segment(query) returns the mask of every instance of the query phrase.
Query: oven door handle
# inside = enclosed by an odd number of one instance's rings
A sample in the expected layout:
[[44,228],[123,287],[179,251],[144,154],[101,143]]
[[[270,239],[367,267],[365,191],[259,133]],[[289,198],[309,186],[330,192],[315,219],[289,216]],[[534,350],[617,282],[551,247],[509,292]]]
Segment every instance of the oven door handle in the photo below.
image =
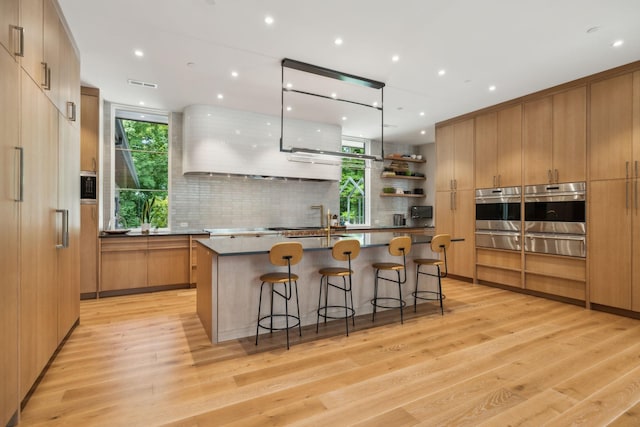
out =
[[538,238],[542,239],[559,240],[585,241],[586,236],[578,235],[554,234],[541,234],[543,233],[537,234],[527,233],[524,238],[534,239]]

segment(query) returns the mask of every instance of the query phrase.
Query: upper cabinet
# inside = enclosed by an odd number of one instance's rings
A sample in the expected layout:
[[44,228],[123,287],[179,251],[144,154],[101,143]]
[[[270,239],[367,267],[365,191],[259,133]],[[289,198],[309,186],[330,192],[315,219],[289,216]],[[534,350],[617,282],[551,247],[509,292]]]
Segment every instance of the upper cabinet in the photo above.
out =
[[[54,0],[20,0],[20,30],[14,30],[17,38],[14,42],[18,51],[22,47],[21,65],[30,77],[36,82],[59,111],[70,121],[75,121],[77,114],[76,110],[79,103],[79,88],[77,84],[79,77],[79,61],[72,43],[58,14]],[[20,35],[23,39],[19,40]]]
[[473,159],[473,140],[474,122],[472,118],[464,121],[436,128],[436,163],[437,167],[436,182],[436,191],[444,191],[469,189],[473,189],[473,172],[474,168]]
[[522,108],[520,104],[496,112],[486,113],[475,118],[475,138],[476,148],[475,161],[476,165],[475,182],[476,188],[489,188],[521,185],[522,124]]
[[525,103],[523,116],[524,174],[525,185],[551,183],[584,181],[586,177],[586,87],[580,87],[572,90]]
[[13,57],[19,54],[20,35],[19,32],[19,0],[2,0],[0,3],[0,45],[4,47]]
[[[634,74],[628,73],[623,75],[598,82],[591,85],[590,116],[590,179],[594,180],[628,178],[632,176],[640,156],[636,150],[634,163],[633,142],[633,86]],[[636,146],[640,145],[636,140]]]

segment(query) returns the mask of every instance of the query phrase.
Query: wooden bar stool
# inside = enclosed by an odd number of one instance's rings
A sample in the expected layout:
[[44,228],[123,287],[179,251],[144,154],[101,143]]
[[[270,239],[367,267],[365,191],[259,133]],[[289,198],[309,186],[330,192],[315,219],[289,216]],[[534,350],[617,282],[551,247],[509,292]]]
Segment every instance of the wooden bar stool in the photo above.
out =
[[[406,304],[402,297],[402,292],[401,285],[405,283],[407,278],[406,273],[406,255],[408,255],[411,249],[411,238],[408,236],[395,237],[390,241],[388,249],[391,256],[402,256],[404,263],[382,262],[375,263],[371,265],[375,270],[374,297],[371,301],[373,309],[372,321],[375,321],[376,310],[378,307],[391,309],[396,308],[400,309],[401,324],[403,322],[403,309]],[[398,297],[378,297],[378,288],[379,280],[384,280],[390,282],[397,283],[398,289]],[[393,279],[381,276],[379,272],[390,271],[397,273],[397,279]],[[401,279],[401,272],[403,272],[404,278]]]
[[[281,242],[273,245],[270,250],[269,255],[269,259],[272,264],[276,266],[287,266],[287,272],[272,272],[264,274],[260,276],[261,283],[256,332],[256,345],[258,344],[259,328],[267,329],[271,332],[275,330],[286,330],[287,348],[289,350],[289,329],[299,327],[299,334],[301,337],[301,325],[297,281],[299,276],[291,272],[291,266],[299,263],[302,258],[303,250],[301,243],[297,242]],[[261,307],[263,291],[265,284],[270,284],[270,313],[261,317]],[[274,312],[274,296],[282,298],[284,302],[284,313],[280,312]],[[290,314],[289,309],[289,304],[292,299],[295,288],[295,299],[297,314]],[[274,319],[284,319],[284,326],[280,325],[274,325]],[[281,289],[278,289],[277,285],[282,285]]]
[[[332,257],[338,261],[347,261],[347,267],[324,267],[319,270],[319,274],[321,274],[319,299],[317,313],[317,318],[316,333],[319,328],[320,317],[324,318],[326,324],[327,318],[334,319],[345,319],[346,335],[349,336],[349,318],[352,319],[353,326],[355,326],[355,313],[352,292],[352,276],[351,261],[358,257],[360,250],[360,241],[353,239],[339,241],[332,247]],[[329,289],[332,288],[343,292],[344,300],[344,305],[329,305]],[[330,277],[337,277],[342,278],[342,283],[330,283]],[[322,305],[323,287],[324,289],[324,305]],[[330,313],[330,309],[334,309],[334,313]],[[344,309],[344,314],[340,313]]]
[[[432,253],[443,253],[443,259],[415,259],[414,262],[416,265],[416,276],[415,289],[412,294],[414,298],[414,312],[416,312],[418,299],[429,301],[439,301],[442,315],[443,315],[443,301],[444,297],[442,291],[441,279],[447,276],[447,263],[446,252],[451,243],[451,236],[448,234],[440,234],[433,237],[430,244]],[[437,290],[418,290],[418,284],[420,275],[438,277]],[[435,267],[435,272],[421,271],[422,266],[429,267]]]

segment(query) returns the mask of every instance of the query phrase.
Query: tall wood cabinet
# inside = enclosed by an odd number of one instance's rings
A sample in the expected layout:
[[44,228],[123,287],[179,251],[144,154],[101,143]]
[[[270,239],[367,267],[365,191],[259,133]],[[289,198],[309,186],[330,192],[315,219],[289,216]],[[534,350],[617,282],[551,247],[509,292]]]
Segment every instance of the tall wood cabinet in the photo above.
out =
[[[68,103],[78,103],[74,94],[79,94],[79,63],[72,41],[68,39],[58,15],[55,0],[8,0],[0,3],[0,22],[3,26],[0,42],[0,102],[2,113],[0,119],[0,190],[1,237],[3,241],[0,258],[0,268],[3,277],[0,289],[0,340],[2,347],[0,354],[0,426],[16,422],[20,403],[28,393],[62,341],[79,318],[79,123],[71,117],[72,108],[67,109]],[[43,87],[44,68],[40,65],[45,57],[55,64],[59,78],[53,87]],[[65,48],[60,48],[61,34],[65,35]],[[25,50],[19,52],[23,41]]]
[[436,233],[445,233],[464,238],[464,242],[456,242],[448,254],[448,269],[451,274],[470,278],[474,278],[475,222],[475,204],[473,178],[474,163],[473,165],[474,119],[470,119],[449,125],[436,128],[436,156],[437,160],[436,187]]
[[480,115],[475,118],[475,143],[476,147],[475,154],[475,188],[488,188],[514,186],[521,186],[522,130],[522,106],[518,104],[501,110]]
[[593,303],[640,312],[640,188],[640,70],[591,84],[590,124],[590,150],[589,221],[588,226],[589,250],[590,298]]
[[[18,364],[18,332],[19,260],[18,255],[20,220],[20,176],[22,172],[20,167],[21,151],[19,138],[20,72],[19,65],[11,53],[0,46],[0,120],[0,238],[3,242],[0,246],[0,270],[2,277],[0,288],[0,342],[2,346],[0,353],[0,425],[6,426],[17,413],[19,407]],[[0,11],[0,19],[4,25],[6,7],[10,2],[3,2]],[[13,24],[17,23],[17,14]]]
[[529,185],[564,182],[577,182],[586,180],[586,88],[584,86],[525,103],[523,113],[523,132],[524,184]]

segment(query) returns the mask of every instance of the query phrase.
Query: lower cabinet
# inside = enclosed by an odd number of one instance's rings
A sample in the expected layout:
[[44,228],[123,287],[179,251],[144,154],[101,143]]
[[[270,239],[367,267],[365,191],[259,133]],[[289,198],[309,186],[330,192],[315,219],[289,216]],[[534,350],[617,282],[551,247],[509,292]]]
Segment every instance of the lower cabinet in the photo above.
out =
[[525,289],[562,297],[580,301],[586,301],[586,262],[584,258],[565,257],[550,255],[525,253]]
[[188,286],[192,283],[194,266],[192,259],[192,238],[188,235],[171,236],[167,235],[154,236],[100,237],[100,279],[99,290],[101,294],[134,289],[141,290],[145,288],[154,287],[183,285]]
[[518,288],[522,288],[522,256],[520,251],[513,251],[483,248],[476,248],[476,274],[479,281],[489,282]]
[[98,255],[98,237],[97,233],[98,227],[98,208],[97,204],[82,204],[80,208],[81,212],[81,220],[80,245],[82,249],[80,255],[80,290],[81,298],[95,298],[98,289],[97,285],[98,281],[97,269]]

